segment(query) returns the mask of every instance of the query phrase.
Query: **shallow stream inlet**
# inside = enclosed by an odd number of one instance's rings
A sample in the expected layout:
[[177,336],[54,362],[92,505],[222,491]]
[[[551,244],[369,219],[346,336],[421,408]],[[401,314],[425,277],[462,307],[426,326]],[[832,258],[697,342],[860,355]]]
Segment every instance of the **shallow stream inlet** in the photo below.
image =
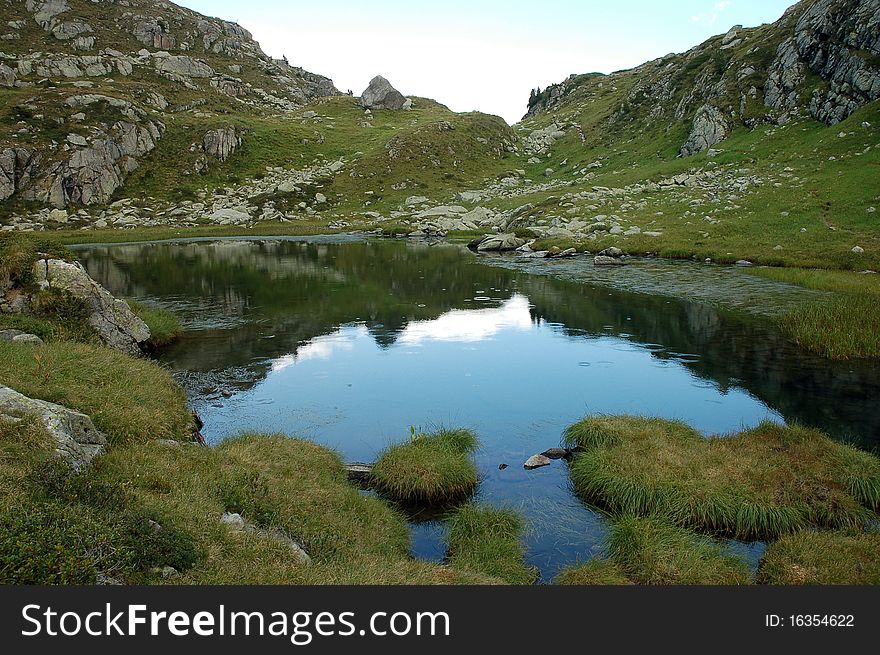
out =
[[[729,433],[768,419],[815,426],[838,438],[876,449],[880,433],[880,364],[867,362],[831,362],[798,349],[774,331],[766,317],[817,296],[812,292],[750,276],[736,269],[646,259],[612,271],[597,271],[588,257],[553,262],[476,256],[460,246],[340,237],[274,239],[223,239],[81,247],[78,253],[90,274],[116,295],[173,310],[184,320],[184,336],[158,355],[183,385],[205,423],[204,434],[212,444],[246,430],[294,434],[336,449],[349,461],[372,461],[388,444],[406,439],[412,428],[465,427],[476,430],[482,442],[476,457],[482,480],[476,496],[485,504],[516,507],[527,519],[529,559],[549,581],[561,567],[601,554],[607,523],[572,494],[564,460],[534,471],[523,470],[526,458],[558,444],[564,428],[589,413],[640,414],[685,420],[706,434]],[[432,559],[444,557],[442,522],[413,522],[414,555]],[[735,546],[755,562],[761,544]]]

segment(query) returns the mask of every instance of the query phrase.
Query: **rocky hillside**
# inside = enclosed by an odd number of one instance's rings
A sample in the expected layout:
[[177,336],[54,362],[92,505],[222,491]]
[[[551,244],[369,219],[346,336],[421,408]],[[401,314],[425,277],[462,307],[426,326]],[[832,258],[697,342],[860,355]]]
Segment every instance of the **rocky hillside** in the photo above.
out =
[[[857,108],[880,98],[880,0],[805,0],[789,8],[777,22],[748,30],[736,25],[723,35],[715,37],[683,54],[671,54],[638,67],[606,76],[595,74],[573,76],[531,97],[526,118],[548,115],[574,118],[590,114],[592,127],[613,133],[630,129],[649,130],[657,127],[676,135],[685,123],[688,133],[679,145],[679,155],[687,156],[707,150],[724,140],[738,126],[752,127],[764,123],[782,125],[799,116],[808,116],[831,126],[848,118]],[[540,141],[533,149],[541,150]]]
[[[1,0],[0,11],[0,86],[5,100],[0,110],[0,201],[12,198],[62,208],[72,205],[100,205],[108,202],[149,153],[158,148],[165,137],[170,115],[181,112],[229,114],[291,111],[318,97],[339,94],[330,80],[268,57],[245,29],[234,23],[207,17],[162,0]],[[229,157],[239,144],[240,135],[220,119],[214,128],[191,136],[193,150],[198,150],[200,170]]]

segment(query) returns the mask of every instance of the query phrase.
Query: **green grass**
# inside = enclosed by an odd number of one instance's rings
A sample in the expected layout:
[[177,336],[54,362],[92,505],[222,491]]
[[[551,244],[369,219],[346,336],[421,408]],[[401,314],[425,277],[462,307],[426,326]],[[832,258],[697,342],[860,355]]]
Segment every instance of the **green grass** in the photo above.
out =
[[855,529],[876,518],[875,512],[880,506],[880,458],[832,440],[816,430],[765,423],[742,433],[724,437],[705,438],[684,423],[649,418],[600,416],[587,418],[567,429],[565,443],[585,450],[574,458],[569,472],[576,491],[583,497],[617,515],[658,516],[683,527],[745,539],[772,538],[812,526]]
[[380,455],[372,471],[373,483],[384,495],[396,501],[406,504],[430,504],[435,505],[454,502],[465,498],[473,492],[478,482],[478,472],[471,456],[479,444],[474,432],[462,429],[454,430],[441,429],[432,434],[413,434],[408,442],[392,446]]
[[10,342],[0,342],[0,382],[28,396],[57,403],[90,415],[98,429],[106,433],[111,443],[142,442],[157,439],[191,439],[191,418],[183,391],[175,383],[168,372],[153,362],[142,358],[134,358],[104,346],[60,341],[36,348]]
[[613,561],[605,559],[594,559],[584,564],[568,567],[562,570],[554,580],[554,584],[570,586],[600,586],[608,585],[612,586],[633,584],[632,582]]
[[537,577],[536,569],[524,563],[525,551],[522,542],[523,521],[514,510],[487,508],[465,505],[449,518],[448,557],[450,564],[457,568],[485,574],[502,580],[510,584],[523,585],[534,583]]
[[[379,498],[363,495],[349,482],[339,455],[310,442],[279,435],[250,434],[227,440],[215,448],[181,447],[159,447],[138,443],[113,448],[102,459],[94,474],[101,480],[128,480],[132,494],[149,510],[163,513],[193,535],[197,544],[204,548],[207,556],[175,581],[184,584],[474,584],[499,583],[499,579],[455,567],[415,561],[409,556],[409,531],[405,517]],[[287,546],[260,533],[232,531],[218,521],[224,511],[239,511],[247,521],[268,530],[278,530],[302,545],[313,561],[308,566],[293,559]]]
[[160,307],[150,306],[129,299],[127,302],[133,313],[146,323],[150,331],[150,337],[149,342],[150,346],[158,348],[169,344],[179,337],[183,331],[179,318],[171,311]]
[[880,532],[861,532],[857,533],[805,531],[786,536],[769,545],[759,567],[758,580],[763,583],[785,585],[821,584],[880,585]]
[[783,332],[802,347],[834,359],[840,359],[880,357],[880,275],[808,269],[758,268],[748,270],[753,274],[783,282],[809,288],[833,292],[835,297],[807,304],[779,318],[779,323]]
[[170,565],[180,572],[194,565],[204,555],[190,534],[176,526],[160,513],[146,511],[127,490],[127,481],[120,479],[107,483],[86,472],[74,475],[67,465],[53,456],[54,444],[37,421],[28,418],[16,423],[0,418],[0,496],[4,508],[0,514],[0,582],[7,584],[94,584],[101,574],[122,582],[141,583],[155,579],[156,570]]
[[614,524],[609,542],[609,555],[612,560],[629,579],[639,584],[650,585],[741,585],[750,583],[750,574],[747,564],[739,558],[724,553],[720,547],[703,537],[655,518],[641,518],[629,516],[621,519]]
[[5,281],[17,287],[30,287],[33,283],[33,267],[40,253],[46,254],[56,258],[72,261],[75,257],[57,238],[21,233],[8,233],[0,233],[0,287]]

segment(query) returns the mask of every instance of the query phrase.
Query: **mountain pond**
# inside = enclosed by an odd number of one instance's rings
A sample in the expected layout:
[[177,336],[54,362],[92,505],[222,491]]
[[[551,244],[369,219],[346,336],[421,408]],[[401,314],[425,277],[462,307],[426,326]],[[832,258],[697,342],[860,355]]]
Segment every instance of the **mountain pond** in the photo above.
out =
[[[735,432],[763,421],[797,422],[823,429],[834,437],[874,450],[880,438],[880,364],[868,362],[832,362],[798,349],[774,329],[768,317],[822,294],[752,276],[737,268],[636,258],[626,267],[596,268],[589,257],[535,261],[506,255],[479,256],[456,244],[341,236],[294,238],[240,238],[81,246],[77,252],[89,273],[115,295],[174,310],[186,329],[181,338],[155,355],[180,381],[204,423],[203,434],[211,444],[248,430],[304,437],[339,451],[348,462],[371,462],[386,446],[409,438],[411,428],[466,427],[475,430],[482,444],[475,457],[482,476],[475,502],[516,508],[526,518],[528,561],[540,569],[542,581],[550,581],[561,568],[602,555],[608,521],[573,495],[564,460],[531,472],[523,469],[526,458],[559,444],[564,428],[590,413],[632,413],[685,420],[707,435]],[[443,521],[411,519],[413,556],[440,561],[445,555]],[[730,548],[756,565],[764,545],[729,542]]]

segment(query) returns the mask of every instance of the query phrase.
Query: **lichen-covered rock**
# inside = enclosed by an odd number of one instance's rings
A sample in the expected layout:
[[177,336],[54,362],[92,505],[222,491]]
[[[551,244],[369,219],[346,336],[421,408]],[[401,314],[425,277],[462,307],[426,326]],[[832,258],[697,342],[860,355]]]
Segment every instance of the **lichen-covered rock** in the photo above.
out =
[[87,466],[95,457],[103,452],[108,440],[94,425],[89,416],[50,402],[32,399],[8,387],[0,386],[0,420],[19,420],[24,417],[35,417],[43,426],[55,443],[56,453],[70,463],[73,468],[78,471]]
[[368,88],[361,94],[361,106],[370,109],[382,109],[399,110],[404,109],[407,99],[398,91],[392,86],[388,80],[381,76],[376,76],[370,81]]
[[706,150],[725,139],[729,133],[731,128],[729,120],[718,108],[710,105],[703,105],[697,112],[694,118],[691,131],[687,140],[680,150],[680,156],[690,156]]
[[0,63],[0,86],[13,87],[16,81],[16,75],[15,71],[4,63]]
[[221,161],[226,161],[235,151],[242,141],[237,135],[234,127],[226,127],[208,131],[203,138],[203,148],[206,154]]
[[134,314],[126,303],[113,297],[109,292],[91,278],[80,264],[56,259],[39,259],[34,266],[34,277],[37,284],[44,289],[52,289],[67,293],[83,302],[90,312],[88,322],[104,343],[111,347],[130,354],[138,354],[142,352],[141,347],[150,337],[150,331],[146,324]]
[[166,75],[173,79],[178,80],[189,78],[210,78],[215,74],[214,70],[206,63],[188,56],[182,55],[173,55],[165,57],[157,57],[155,61],[155,67],[158,72]]
[[35,169],[36,161],[33,153],[25,148],[15,147],[17,148],[8,148],[0,151],[0,201],[7,199],[20,190],[27,186]]
[[167,21],[161,18],[145,16],[135,16],[135,22],[133,30],[134,36],[145,45],[162,50],[166,50],[174,48],[176,44],[175,38],[171,35]]

